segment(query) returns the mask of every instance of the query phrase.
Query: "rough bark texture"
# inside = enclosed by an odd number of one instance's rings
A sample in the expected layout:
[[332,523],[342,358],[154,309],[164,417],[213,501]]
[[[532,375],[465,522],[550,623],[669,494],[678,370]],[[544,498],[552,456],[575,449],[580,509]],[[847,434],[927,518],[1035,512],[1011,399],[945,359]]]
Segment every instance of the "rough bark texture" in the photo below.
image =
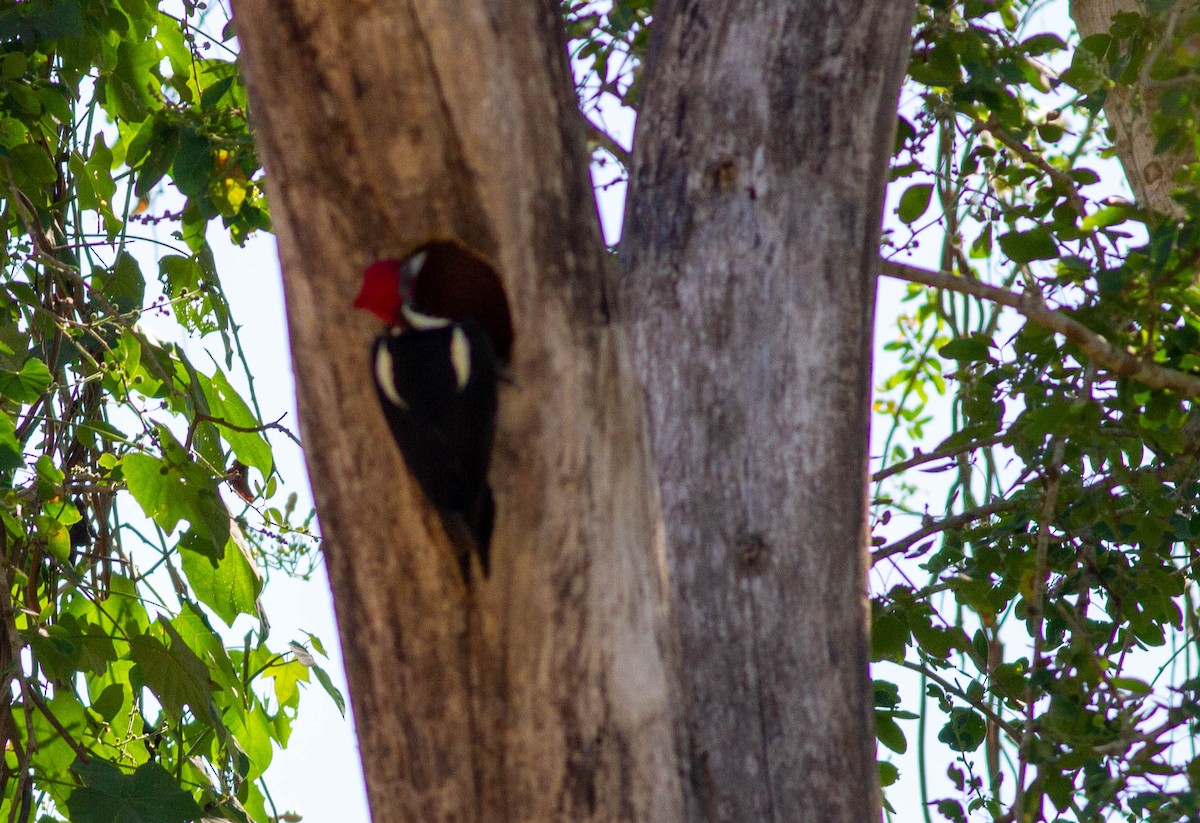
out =
[[[610,324],[603,288],[605,265],[556,4],[553,0],[347,0],[234,0],[235,11],[282,260],[303,433],[320,516],[374,821],[676,821],[682,813],[677,746],[677,690],[672,688],[657,502],[636,379],[625,340]],[[497,262],[512,306],[516,333],[512,386],[504,388],[492,477],[499,508],[491,579],[463,588],[452,549],[406,473],[377,406],[367,363],[376,321],[351,307],[362,268],[375,259],[400,255],[429,237],[459,237]]]
[[793,2],[789,0],[676,0],[660,7],[635,145],[618,289],[622,318],[629,322],[647,395],[667,533],[674,617],[682,636],[684,689],[690,739],[686,767],[697,799],[688,819],[719,821],[867,821],[879,818],[871,698],[867,667],[865,505],[871,329],[882,196],[914,4],[895,0]]
[[[1183,163],[1190,162],[1189,156],[1177,152],[1156,154],[1154,150],[1157,141],[1150,124],[1153,108],[1151,100],[1136,86],[1117,85],[1108,95],[1104,108],[1105,115],[1115,132],[1115,147],[1136,200],[1142,206],[1180,217],[1185,210],[1169,197],[1174,186],[1173,177]],[[1070,11],[1082,38],[1109,31],[1113,15],[1123,11],[1145,14],[1145,4],[1139,0],[1071,0]]]

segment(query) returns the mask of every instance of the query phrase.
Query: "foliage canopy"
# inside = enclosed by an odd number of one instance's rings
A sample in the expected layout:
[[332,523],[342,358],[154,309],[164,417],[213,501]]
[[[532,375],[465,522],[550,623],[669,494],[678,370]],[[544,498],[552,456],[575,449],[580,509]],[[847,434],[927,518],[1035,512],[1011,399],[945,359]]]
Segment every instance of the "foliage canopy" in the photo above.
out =
[[[268,432],[285,432],[279,423],[264,423],[206,234],[218,222],[236,244],[270,224],[229,25],[199,3],[163,4],[134,0],[29,0],[0,10],[0,466],[0,737],[2,744],[0,819],[187,821],[201,816],[258,822],[279,817],[260,779],[276,745],[286,745],[303,683],[313,678],[341,700],[302,643],[272,647],[257,598],[268,570],[303,571],[313,548],[306,521],[297,521],[294,496],[281,507],[270,502],[281,494]],[[218,342],[219,357],[195,363],[182,341],[189,336]],[[163,342],[146,331],[146,319],[172,317],[180,342]],[[240,646],[229,648],[215,618],[246,633]]]

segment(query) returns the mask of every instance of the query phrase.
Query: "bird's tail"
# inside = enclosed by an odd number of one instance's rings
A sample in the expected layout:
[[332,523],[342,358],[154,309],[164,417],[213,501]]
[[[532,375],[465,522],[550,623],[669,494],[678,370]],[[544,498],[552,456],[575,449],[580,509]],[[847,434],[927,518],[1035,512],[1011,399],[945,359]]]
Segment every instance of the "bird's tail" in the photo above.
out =
[[490,487],[485,486],[472,508],[465,511],[453,510],[442,510],[442,520],[448,536],[455,546],[464,582],[470,583],[471,554],[478,556],[484,578],[490,576],[490,545],[495,518],[495,504]]

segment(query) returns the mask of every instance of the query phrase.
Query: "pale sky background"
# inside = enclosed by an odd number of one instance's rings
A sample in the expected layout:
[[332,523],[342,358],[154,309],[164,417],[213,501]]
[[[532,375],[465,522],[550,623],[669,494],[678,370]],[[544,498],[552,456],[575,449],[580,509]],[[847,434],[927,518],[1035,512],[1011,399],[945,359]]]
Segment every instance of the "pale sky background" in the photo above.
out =
[[[268,786],[281,813],[288,809],[299,813],[307,823],[368,823],[369,819],[352,717],[343,718],[322,690],[313,682],[304,694],[288,749],[277,752],[267,775]],[[273,237],[258,235],[242,249],[231,247],[217,230],[210,232],[223,282],[231,303],[235,321],[242,325],[242,338],[266,420],[286,414],[285,424],[298,431],[280,277]],[[333,657],[325,666],[350,702],[340,658],[328,584],[322,566],[308,583],[275,573],[263,594],[264,605],[271,622],[271,645],[280,648],[289,639],[303,640],[305,631],[317,634]],[[888,756],[901,767],[905,793],[893,788],[888,797],[897,808],[896,820],[918,820],[921,816],[915,781],[915,721],[901,723],[909,738],[910,754],[904,757]],[[287,489],[299,493],[301,510],[312,505],[301,453],[285,438],[274,437],[275,456]],[[880,282],[877,328],[883,340],[888,337],[905,284],[883,278]],[[625,188],[617,185],[601,193],[601,214],[610,240],[619,234]],[[1056,0],[1026,33],[1052,31],[1065,38],[1070,30],[1064,2]],[[608,116],[608,128],[626,147],[631,143],[632,123],[618,113]],[[935,782],[944,782],[945,763],[930,763]],[[875,675],[900,680],[899,670],[891,666]],[[879,359],[876,374],[887,373],[888,361]],[[913,696],[911,681],[906,687],[906,700]],[[930,737],[936,736],[937,724],[930,723]],[[931,740],[930,752],[935,753],[939,745]],[[884,214],[892,220],[891,204]],[[948,795],[934,790],[932,798]],[[924,243],[931,252],[936,243]]]

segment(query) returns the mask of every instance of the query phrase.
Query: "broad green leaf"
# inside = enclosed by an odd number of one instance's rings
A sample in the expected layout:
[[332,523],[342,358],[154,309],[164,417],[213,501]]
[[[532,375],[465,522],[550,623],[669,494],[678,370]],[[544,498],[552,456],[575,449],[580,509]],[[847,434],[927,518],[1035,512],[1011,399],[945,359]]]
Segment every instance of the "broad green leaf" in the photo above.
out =
[[[217,369],[204,389],[212,415],[241,429],[261,428],[261,424],[221,370]],[[241,431],[217,423],[217,429],[229,445],[240,462],[259,471],[264,479],[270,476],[272,469],[272,459],[271,448],[260,431]]]
[[122,252],[117,257],[110,274],[104,275],[99,284],[103,295],[123,313],[135,312],[143,307],[146,281],[136,260],[132,255]]
[[180,552],[183,570],[198,599],[213,610],[226,624],[231,625],[239,614],[258,616],[257,600],[262,588],[262,579],[255,566],[240,529],[235,524],[231,527],[229,539],[222,557],[218,559],[186,549]]
[[24,75],[28,66],[28,60],[26,55],[20,52],[10,52],[0,57],[0,78],[7,80],[15,79]]
[[1051,233],[1042,227],[1028,231],[1020,232],[1010,232],[999,236],[998,241],[1003,252],[1009,259],[1018,264],[1028,263],[1035,260],[1054,259],[1060,254]]
[[70,38],[82,37],[85,33],[83,17],[80,0],[50,0],[50,2],[41,3],[31,16],[30,21],[40,35],[49,39]]
[[1109,82],[1105,68],[1100,58],[1087,47],[1078,47],[1073,54],[1070,67],[1059,76],[1062,81],[1073,88],[1085,94],[1096,92],[1106,87]]
[[892,763],[885,761],[878,761],[879,778],[881,787],[886,787],[894,784],[899,780],[900,772],[898,768]]
[[281,661],[265,670],[262,676],[272,678],[276,700],[279,706],[297,707],[300,697],[299,682],[310,682],[308,669],[298,658],[286,662]]
[[154,634],[144,634],[130,640],[130,651],[132,658],[138,665],[143,683],[152,690],[159,702],[176,718],[182,717],[185,706],[190,707],[194,716],[214,729],[220,738],[224,738],[224,728],[214,704],[207,667],[163,617],[154,625],[163,632],[162,639]]
[[1067,45],[1057,34],[1043,33],[1026,38],[1020,45],[1021,50],[1029,56],[1036,57],[1054,51],[1066,50]]
[[1089,215],[1081,223],[1081,231],[1087,232],[1121,223],[1129,219],[1132,209],[1131,204],[1121,204],[1104,207]]
[[186,197],[193,198],[205,193],[207,189],[212,161],[212,148],[208,139],[192,130],[184,128],[180,136],[179,149],[174,162],[172,176],[177,187]]
[[73,823],[190,823],[199,819],[203,812],[190,793],[181,788],[177,781],[158,762],[148,762],[138,766],[130,775],[111,763],[96,758],[86,762],[77,762],[72,768],[84,782],[84,787],[74,790],[66,804]]
[[194,602],[185,601],[179,614],[171,621],[178,634],[184,641],[208,667],[209,675],[228,694],[221,696],[226,700],[243,700],[241,681],[222,639],[214,630],[207,616]]
[[873,620],[871,630],[871,650],[872,660],[899,660],[903,659],[910,635],[908,627],[902,619],[894,615],[885,614]]
[[135,195],[142,197],[149,194],[172,166],[179,149],[179,128],[156,119],[148,132],[144,127],[130,147],[130,152],[145,151],[145,159],[141,162],[134,190]]
[[1114,677],[1112,680],[1113,687],[1127,691],[1137,695],[1147,695],[1152,693],[1152,688],[1147,682],[1141,679],[1132,677]]
[[52,379],[50,371],[42,361],[32,357],[16,372],[0,370],[0,395],[19,403],[28,404],[38,399],[47,389]]
[[151,517],[165,532],[172,532],[180,520],[187,517],[190,509],[181,477],[172,471],[161,459],[145,454],[133,453],[125,456],[121,462],[128,489],[147,516]]
[[229,515],[217,491],[216,482],[210,471],[192,460],[166,429],[159,427],[159,437],[167,454],[165,460],[144,454],[130,454],[121,459],[128,489],[145,512],[167,532],[173,531],[180,521],[186,519],[191,525],[190,547],[216,558],[220,557],[229,538]]
[[9,151],[8,164],[20,189],[34,189],[54,182],[57,178],[58,172],[52,160],[41,146],[29,143],[13,146]]
[[146,119],[156,102],[152,92],[159,84],[152,71],[156,67],[159,58],[157,46],[152,40],[145,40],[126,38],[121,41],[117,49],[117,63],[114,71],[105,78],[108,104],[111,110],[120,118],[132,123],[139,123]]
[[52,517],[45,515],[38,515],[35,519],[38,534],[44,541],[51,555],[60,563],[65,565],[69,562],[71,550],[71,542],[68,528]]
[[272,739],[274,728],[261,702],[256,699],[249,702],[249,706],[238,705],[236,709],[226,714],[226,722],[228,730],[238,743],[247,756],[247,768],[243,776],[247,780],[257,780],[269,765],[273,756],[273,746]]
[[115,683],[106,686],[99,696],[91,702],[90,708],[106,721],[111,721],[126,704],[126,687]]
[[973,336],[966,338],[957,338],[940,347],[938,352],[943,358],[966,362],[976,362],[990,359],[992,344],[990,339],[980,336]]

